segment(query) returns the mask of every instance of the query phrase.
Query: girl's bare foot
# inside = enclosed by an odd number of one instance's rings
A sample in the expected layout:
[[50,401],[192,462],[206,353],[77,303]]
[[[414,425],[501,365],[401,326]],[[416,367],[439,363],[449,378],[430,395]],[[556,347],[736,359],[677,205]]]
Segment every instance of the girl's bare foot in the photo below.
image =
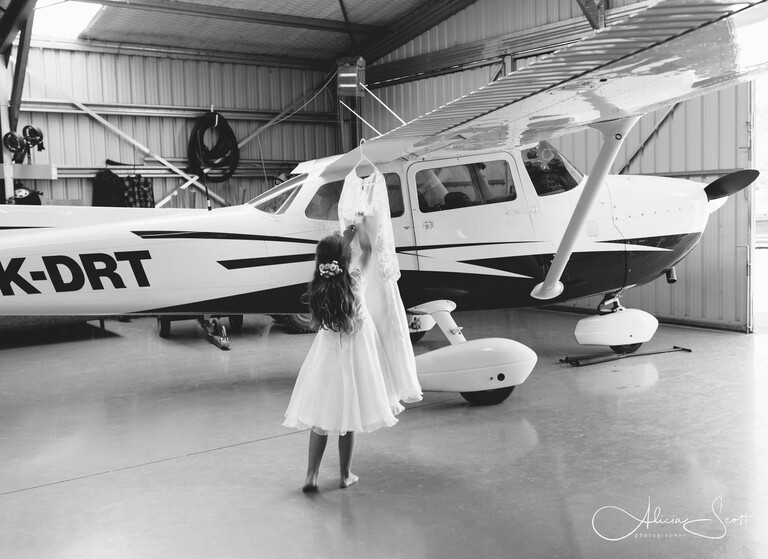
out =
[[340,488],[344,489],[358,482],[359,478],[356,474],[349,473],[348,476],[342,476],[340,484]]
[[311,476],[306,479],[304,486],[302,487],[302,491],[306,493],[315,492],[319,491],[318,490],[317,476]]

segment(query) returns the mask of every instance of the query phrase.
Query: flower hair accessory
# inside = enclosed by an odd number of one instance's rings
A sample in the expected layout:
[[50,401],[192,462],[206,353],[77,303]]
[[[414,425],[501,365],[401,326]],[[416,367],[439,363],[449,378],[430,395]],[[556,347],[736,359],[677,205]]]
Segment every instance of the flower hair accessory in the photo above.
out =
[[322,277],[328,278],[337,275],[342,272],[342,268],[341,268],[336,260],[334,260],[330,263],[322,263],[318,265],[319,272]]

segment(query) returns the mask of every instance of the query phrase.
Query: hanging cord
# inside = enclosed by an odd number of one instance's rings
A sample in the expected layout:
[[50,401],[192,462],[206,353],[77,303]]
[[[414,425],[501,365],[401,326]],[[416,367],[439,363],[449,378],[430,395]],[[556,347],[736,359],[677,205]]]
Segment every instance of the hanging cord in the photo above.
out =
[[[212,111],[197,118],[188,142],[188,160],[190,172],[197,175],[207,181],[218,183],[228,180],[235,172],[239,163],[239,149],[237,140],[233,131],[225,119],[221,114]],[[205,133],[211,130],[216,136],[216,140],[213,146],[209,148],[204,141]]]

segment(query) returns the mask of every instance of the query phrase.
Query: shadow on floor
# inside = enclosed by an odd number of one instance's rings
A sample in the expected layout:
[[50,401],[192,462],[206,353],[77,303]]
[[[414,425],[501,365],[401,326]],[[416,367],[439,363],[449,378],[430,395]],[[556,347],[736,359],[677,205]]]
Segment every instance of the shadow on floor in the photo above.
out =
[[0,349],[27,347],[56,343],[73,341],[117,337],[118,335],[97,325],[91,324],[81,319],[75,320],[71,318],[65,319],[61,317],[35,317],[40,319],[36,324],[30,322],[13,324],[7,323],[0,324]]

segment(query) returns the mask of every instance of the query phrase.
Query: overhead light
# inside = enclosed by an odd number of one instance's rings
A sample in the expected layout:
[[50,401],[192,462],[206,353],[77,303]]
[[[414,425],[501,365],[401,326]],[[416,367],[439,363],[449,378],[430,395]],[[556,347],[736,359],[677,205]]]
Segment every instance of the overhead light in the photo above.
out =
[[48,0],[38,0],[35,10],[32,37],[40,38],[76,39],[89,25],[102,6],[98,4],[74,1]]
[[339,96],[360,97],[364,96],[364,91],[361,85],[365,80],[365,60],[361,57],[347,57],[339,59],[337,67],[337,91]]

